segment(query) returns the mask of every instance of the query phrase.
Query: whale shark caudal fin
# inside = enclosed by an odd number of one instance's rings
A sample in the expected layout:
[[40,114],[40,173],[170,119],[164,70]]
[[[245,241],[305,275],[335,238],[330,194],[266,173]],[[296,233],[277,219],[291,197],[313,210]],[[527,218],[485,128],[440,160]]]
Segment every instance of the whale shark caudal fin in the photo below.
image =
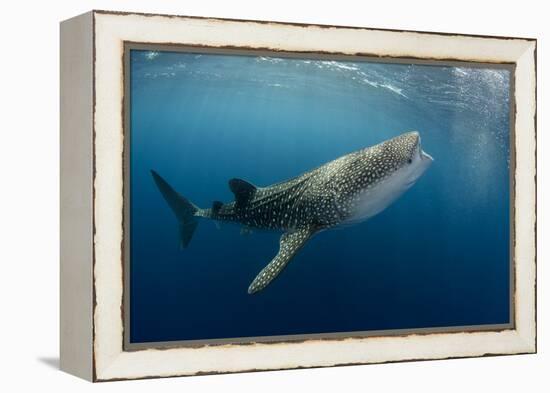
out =
[[159,175],[155,171],[151,170],[151,173],[156,184],[159,190],[178,220],[180,231],[180,243],[182,248],[186,248],[190,242],[194,232],[198,224],[198,221],[195,215],[198,209],[194,204],[179,194]]
[[303,228],[291,232],[287,232],[282,235],[280,239],[280,246],[278,254],[275,257],[256,277],[250,285],[248,289],[248,293],[251,294],[255,293],[263,289],[281,273],[288,263],[311,237],[316,232],[309,228]]

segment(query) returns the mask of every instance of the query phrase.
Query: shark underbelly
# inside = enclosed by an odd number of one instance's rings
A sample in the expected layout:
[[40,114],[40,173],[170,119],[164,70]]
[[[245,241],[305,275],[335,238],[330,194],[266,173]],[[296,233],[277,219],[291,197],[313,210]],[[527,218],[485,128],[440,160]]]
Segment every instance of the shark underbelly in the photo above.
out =
[[351,224],[364,221],[380,213],[394,202],[415,183],[404,181],[398,177],[382,180],[374,186],[363,191],[356,196],[353,203],[347,209],[348,216],[341,222],[344,224]]

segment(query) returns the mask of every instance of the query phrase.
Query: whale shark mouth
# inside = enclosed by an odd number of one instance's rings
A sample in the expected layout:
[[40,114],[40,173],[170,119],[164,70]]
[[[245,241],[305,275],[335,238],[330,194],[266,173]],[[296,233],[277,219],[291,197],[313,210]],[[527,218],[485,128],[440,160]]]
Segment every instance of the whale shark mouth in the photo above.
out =
[[411,187],[415,184],[425,171],[431,164],[434,160],[432,156],[422,150],[420,143],[418,143],[416,149],[416,154],[418,162],[417,168],[413,173],[409,179],[403,183],[404,188],[407,189]]
[[433,161],[434,161],[433,157],[427,153],[422,150],[421,151],[420,156],[422,161],[428,160],[432,162]]
[[427,160],[431,162],[434,160],[432,156],[427,153],[422,149],[421,136],[418,134],[416,146],[416,151],[418,151],[420,158],[422,161],[426,161]]

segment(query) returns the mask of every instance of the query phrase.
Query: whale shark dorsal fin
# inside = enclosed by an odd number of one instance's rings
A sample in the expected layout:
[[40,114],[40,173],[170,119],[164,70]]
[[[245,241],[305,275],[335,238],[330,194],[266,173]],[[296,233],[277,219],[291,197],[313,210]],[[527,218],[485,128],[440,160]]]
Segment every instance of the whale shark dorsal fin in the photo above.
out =
[[248,202],[253,196],[257,189],[257,187],[250,183],[244,180],[236,178],[234,178],[229,181],[229,186],[230,190],[234,193],[235,197],[235,203],[237,208],[244,207]]
[[211,209],[213,214],[217,214],[223,205],[224,204],[220,201],[214,201],[213,200]]
[[291,232],[287,232],[282,235],[280,239],[280,246],[278,254],[273,259],[256,277],[250,285],[247,293],[252,294],[263,289],[281,273],[288,263],[311,237],[316,232],[309,228],[304,228],[302,229],[298,229]]

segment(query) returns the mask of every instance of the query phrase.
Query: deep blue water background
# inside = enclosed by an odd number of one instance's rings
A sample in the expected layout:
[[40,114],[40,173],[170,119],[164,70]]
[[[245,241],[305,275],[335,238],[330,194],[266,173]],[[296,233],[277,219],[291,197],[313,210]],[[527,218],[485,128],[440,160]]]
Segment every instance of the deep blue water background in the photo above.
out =
[[[509,102],[510,72],[500,69],[273,58],[132,50],[131,55],[131,268],[131,342],[146,342],[300,334],[509,323]],[[201,207],[209,207],[213,200],[233,200],[226,181],[237,176],[261,186],[284,180],[345,154],[412,130],[420,131],[424,150],[436,160],[416,185],[380,215],[358,225],[322,232],[309,241],[276,281],[254,296],[246,294],[249,283],[277,252],[279,232],[261,232],[243,236],[238,226],[229,224],[217,229],[213,222],[202,220],[188,249],[179,249],[177,221],[153,183],[149,169],[157,170],[176,190]]]

